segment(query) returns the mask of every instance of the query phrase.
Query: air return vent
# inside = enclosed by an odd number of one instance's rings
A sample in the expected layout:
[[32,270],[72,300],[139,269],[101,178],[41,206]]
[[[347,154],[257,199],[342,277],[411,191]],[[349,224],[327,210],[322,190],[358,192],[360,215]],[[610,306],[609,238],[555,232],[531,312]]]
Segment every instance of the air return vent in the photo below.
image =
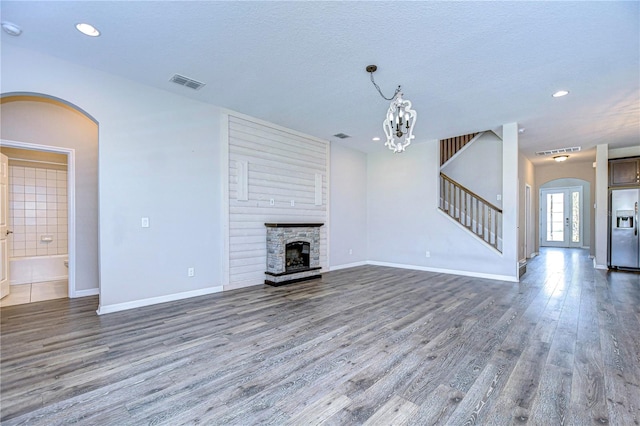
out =
[[342,139],[350,138],[352,136],[342,133],[338,133],[332,136]]
[[190,88],[195,90],[199,90],[201,88],[206,84],[178,74],[175,74],[170,80],[171,82]]
[[567,148],[561,148],[543,151],[540,151],[536,152],[536,155],[541,156],[545,156],[561,154],[581,151],[581,147],[569,147]]

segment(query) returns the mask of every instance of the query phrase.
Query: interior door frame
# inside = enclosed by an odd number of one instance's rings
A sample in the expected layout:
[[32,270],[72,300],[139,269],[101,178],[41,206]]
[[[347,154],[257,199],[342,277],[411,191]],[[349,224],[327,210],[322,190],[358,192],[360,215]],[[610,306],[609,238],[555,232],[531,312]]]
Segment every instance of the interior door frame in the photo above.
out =
[[524,230],[524,259],[530,258],[535,250],[531,246],[534,239],[530,234],[533,228],[532,225],[533,221],[532,216],[533,211],[532,206],[532,188],[530,184],[525,183],[525,203],[524,207],[525,211]]
[[[539,225],[540,229],[539,242],[540,246],[572,248],[584,247],[584,192],[582,186],[567,186],[565,187],[560,187],[540,188],[539,198],[540,214],[540,221]],[[572,221],[570,213],[568,216],[570,220],[564,242],[557,244],[549,244],[546,240],[546,228],[543,226],[546,222],[546,212],[544,209],[546,202],[543,198],[543,193],[548,193],[551,192],[564,192],[569,195],[573,192],[580,192],[579,205],[579,243],[572,243],[570,236],[570,231],[572,228]],[[571,207],[571,200],[568,196],[568,202],[569,210]]]
[[0,139],[1,145],[7,147],[31,150],[49,152],[67,155],[67,180],[68,236],[68,297],[72,298],[76,297],[76,276],[75,272],[76,258],[76,235],[75,200],[75,149],[63,147],[45,145],[4,139]]
[[10,232],[8,225],[9,217],[9,180],[8,157],[0,152],[0,179],[2,182],[0,185],[0,235],[0,263],[2,263],[0,277],[0,300],[10,295],[10,273],[9,250],[9,240],[8,236]]

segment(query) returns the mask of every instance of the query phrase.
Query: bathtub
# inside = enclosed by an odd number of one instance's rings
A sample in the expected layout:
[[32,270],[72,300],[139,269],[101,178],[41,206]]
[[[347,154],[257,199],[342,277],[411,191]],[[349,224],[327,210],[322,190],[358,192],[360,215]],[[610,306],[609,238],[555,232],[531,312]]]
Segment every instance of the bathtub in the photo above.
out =
[[13,285],[37,282],[61,280],[68,279],[68,269],[66,265],[68,261],[68,255],[38,256],[9,258],[10,266],[9,270],[10,276],[10,284]]

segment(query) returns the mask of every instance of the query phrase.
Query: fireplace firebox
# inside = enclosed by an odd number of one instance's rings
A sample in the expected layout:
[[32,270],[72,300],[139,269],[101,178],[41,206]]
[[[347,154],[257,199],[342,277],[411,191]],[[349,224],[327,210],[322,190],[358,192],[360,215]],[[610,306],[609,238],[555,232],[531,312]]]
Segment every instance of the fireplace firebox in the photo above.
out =
[[310,250],[310,242],[297,241],[286,244],[286,255],[285,272],[291,272],[300,271],[308,269],[310,266],[309,258]]

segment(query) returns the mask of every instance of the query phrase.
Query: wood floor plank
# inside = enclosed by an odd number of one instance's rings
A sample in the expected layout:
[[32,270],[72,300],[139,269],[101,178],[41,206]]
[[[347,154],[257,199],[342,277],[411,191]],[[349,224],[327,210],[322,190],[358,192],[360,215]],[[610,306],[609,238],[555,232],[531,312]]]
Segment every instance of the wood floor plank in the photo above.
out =
[[257,286],[100,316],[96,316],[97,297],[57,300],[0,308],[0,420],[3,425],[111,424],[124,425],[153,424],[289,425],[400,424],[422,425],[491,424],[579,425],[586,424],[640,425],[640,274],[618,271],[595,271],[586,250],[543,248],[540,255],[530,261],[520,284],[379,266],[363,266],[325,273],[322,278],[281,287]]
[[575,354],[574,359],[570,409],[569,416],[579,424],[605,424],[609,422],[605,388],[604,375],[600,337],[598,326],[598,318],[595,289],[593,279],[583,281],[582,285],[580,310]]

